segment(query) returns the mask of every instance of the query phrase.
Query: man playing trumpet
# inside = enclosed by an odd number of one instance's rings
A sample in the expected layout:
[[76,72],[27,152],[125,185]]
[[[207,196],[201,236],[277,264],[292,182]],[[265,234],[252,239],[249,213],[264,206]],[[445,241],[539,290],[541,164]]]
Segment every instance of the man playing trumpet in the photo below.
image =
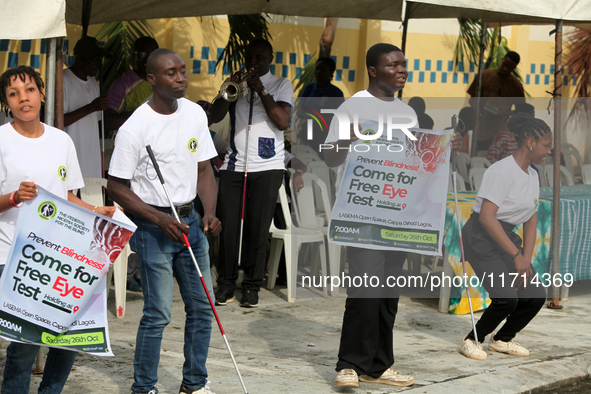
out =
[[[265,39],[256,39],[248,45],[245,57],[245,68],[249,72],[244,78],[249,89],[255,92],[254,96],[251,129],[248,133],[251,93],[240,94],[243,77],[233,78],[238,86],[223,87],[221,94],[226,94],[226,100],[218,99],[214,105],[222,117],[230,111],[230,148],[220,172],[218,215],[223,224],[218,272],[218,287],[216,293],[216,305],[224,305],[233,301],[238,275],[238,264],[239,254],[242,249],[241,266],[244,270],[243,293],[240,306],[250,308],[258,307],[258,294],[264,275],[267,236],[284,170],[284,130],[289,127],[293,89],[291,82],[270,73],[269,66],[274,58],[272,45]],[[243,248],[239,246],[242,202],[246,160],[248,161],[245,206]],[[229,102],[236,91],[239,98],[235,101]]]

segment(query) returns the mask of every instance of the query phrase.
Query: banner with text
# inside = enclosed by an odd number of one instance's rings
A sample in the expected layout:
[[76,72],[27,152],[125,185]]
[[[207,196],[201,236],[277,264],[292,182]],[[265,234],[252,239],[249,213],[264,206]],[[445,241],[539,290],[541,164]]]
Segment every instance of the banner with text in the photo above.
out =
[[117,209],[113,219],[98,214],[60,198],[39,187],[37,198],[23,203],[16,225],[15,235],[4,271],[0,280],[0,336],[8,340],[35,343],[41,345],[66,348],[98,355],[112,355],[109,341],[106,311],[106,274],[134,232],[136,226]]
[[[394,130],[390,139],[383,135],[374,140],[357,140],[351,144],[344,175],[330,219],[329,230],[330,241],[342,245],[384,250],[398,250],[430,255],[441,255],[449,172],[450,149],[452,130],[439,131],[416,129],[409,129],[418,140],[411,140],[400,130]],[[376,121],[359,119],[364,134],[380,129]]]

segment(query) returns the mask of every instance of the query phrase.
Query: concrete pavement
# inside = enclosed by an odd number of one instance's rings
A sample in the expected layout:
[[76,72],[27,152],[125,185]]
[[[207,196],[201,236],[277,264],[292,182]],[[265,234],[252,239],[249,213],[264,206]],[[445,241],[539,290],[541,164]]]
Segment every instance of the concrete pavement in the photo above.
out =
[[[568,381],[589,376],[591,369],[591,299],[589,295],[579,296],[573,291],[563,310],[557,311],[545,308],[515,340],[530,349],[531,355],[523,358],[490,352],[486,361],[471,360],[461,355],[457,349],[463,337],[471,328],[470,317],[437,313],[437,299],[417,299],[401,298],[394,334],[396,364],[394,368],[405,374],[412,374],[417,381],[413,386],[405,388],[362,383],[359,389],[341,389],[334,386],[335,366],[345,299],[298,299],[292,304],[286,302],[286,288],[278,288],[273,291],[261,290],[259,309],[244,309],[234,302],[218,309],[222,323],[249,392],[253,394],[296,393],[394,393],[398,392],[436,394],[491,393],[528,393],[541,388],[555,387]],[[126,317],[118,320],[114,314],[114,299],[109,300],[110,337],[115,357],[101,358],[82,354],[76,361],[77,368],[71,375],[63,393],[128,393],[133,379],[133,358],[136,332],[143,303],[141,294],[128,292]],[[175,298],[172,323],[165,331],[160,362],[158,390],[162,393],[178,393],[183,359],[183,304],[177,291]],[[218,329],[214,321],[208,366],[212,390],[218,394],[239,394],[242,390]],[[583,292],[590,287],[588,282],[579,282]],[[34,376],[32,387],[37,388],[40,377]],[[3,369],[4,357],[3,351],[0,355],[0,365]]]

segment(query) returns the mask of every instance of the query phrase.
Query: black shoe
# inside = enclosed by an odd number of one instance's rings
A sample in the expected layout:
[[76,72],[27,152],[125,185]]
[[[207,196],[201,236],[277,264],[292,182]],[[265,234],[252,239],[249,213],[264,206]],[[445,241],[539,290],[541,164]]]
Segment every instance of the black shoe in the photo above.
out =
[[254,308],[258,307],[258,291],[254,289],[244,289],[242,299],[240,305],[241,307],[250,308]]
[[224,306],[231,302],[235,301],[234,292],[234,290],[224,286],[219,286],[216,292],[215,293],[215,299],[216,297],[215,305],[218,306]]

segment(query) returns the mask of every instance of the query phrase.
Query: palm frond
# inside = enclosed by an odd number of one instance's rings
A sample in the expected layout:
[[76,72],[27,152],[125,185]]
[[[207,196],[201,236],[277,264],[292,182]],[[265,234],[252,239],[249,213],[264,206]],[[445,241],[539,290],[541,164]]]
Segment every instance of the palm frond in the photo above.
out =
[[590,100],[588,98],[591,91],[591,30],[577,29],[566,36],[568,55],[567,55],[564,69],[568,71],[568,75],[569,79],[576,78],[577,82],[575,89],[575,96],[578,97],[569,116],[569,121],[577,112],[583,111],[587,116],[591,110]]
[[[460,29],[454,52],[454,71],[458,71],[460,62],[464,62],[466,61],[478,64],[480,51],[480,34],[482,27],[482,21],[479,19],[465,19],[459,18]],[[487,30],[485,42],[487,48],[492,40],[491,34]]]
[[104,59],[102,64],[103,74],[103,79],[101,89],[103,93],[108,92],[114,81],[127,72],[133,69],[134,65],[133,48],[133,44],[138,37],[145,36],[149,36],[153,37],[153,32],[147,21],[143,20],[133,21],[111,22],[103,25],[94,37],[99,41],[107,40],[104,47],[111,56]]
[[[317,56],[317,52],[315,52],[310,58],[303,68],[300,73],[297,74],[295,78],[292,82],[294,85],[294,95],[300,97],[303,92],[303,88],[309,83],[313,82],[315,78],[314,72],[316,64]],[[296,85],[295,83],[298,78],[299,80]],[[299,91],[299,93],[295,93]]]
[[244,63],[246,46],[254,39],[261,38],[271,41],[272,38],[268,26],[269,16],[266,14],[250,14],[248,15],[228,15],[228,21],[230,28],[230,32],[227,44],[223,51],[217,59],[216,68],[222,65],[222,69],[226,72],[231,72],[238,71]]

